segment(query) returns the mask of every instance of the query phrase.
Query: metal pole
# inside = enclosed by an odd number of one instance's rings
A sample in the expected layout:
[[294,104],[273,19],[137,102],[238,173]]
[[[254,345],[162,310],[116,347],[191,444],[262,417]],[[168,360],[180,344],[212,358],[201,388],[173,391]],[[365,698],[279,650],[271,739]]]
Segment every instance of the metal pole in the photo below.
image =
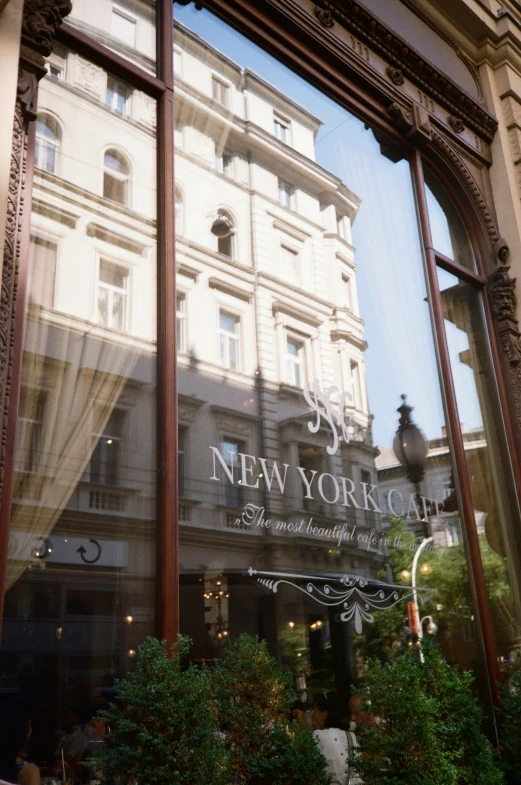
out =
[[[413,601],[418,620],[420,618],[418,603],[416,581],[416,575],[418,560],[421,553],[429,542],[433,540],[432,536],[427,538],[423,539],[416,551],[414,556],[412,568],[412,578],[411,578],[413,593]],[[423,638],[423,629],[422,629],[421,620],[418,627],[418,636],[420,640]],[[423,662],[423,653],[419,654]]]

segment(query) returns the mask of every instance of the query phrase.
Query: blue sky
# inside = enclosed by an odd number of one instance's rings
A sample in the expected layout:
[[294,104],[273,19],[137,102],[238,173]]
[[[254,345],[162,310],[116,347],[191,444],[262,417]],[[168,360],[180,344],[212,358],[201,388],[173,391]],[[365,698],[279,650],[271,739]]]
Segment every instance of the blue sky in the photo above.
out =
[[[374,416],[373,434],[375,443],[381,446],[390,446],[397,427],[400,395],[406,392],[410,404],[415,407],[415,420],[429,439],[439,437],[445,421],[442,405],[431,330],[411,179],[407,161],[393,163],[383,156],[371,131],[364,128],[363,123],[241,35],[206,11],[195,11],[192,5],[185,7],[175,5],[175,16],[181,22],[239,64],[252,70],[320,118],[323,124],[317,135],[316,148],[317,162],[343,180],[349,188],[361,198],[361,205],[353,227],[353,240],[357,267],[356,282],[361,316],[365,322],[364,334],[369,346],[365,354],[369,407]],[[448,334],[461,422],[468,428],[479,427],[482,421],[471,369],[460,362],[459,353],[469,348],[466,334],[449,323]],[[433,197],[430,202],[434,234],[444,246],[438,250],[448,253],[450,241],[444,216]],[[456,281],[445,278],[442,285],[452,286]]]

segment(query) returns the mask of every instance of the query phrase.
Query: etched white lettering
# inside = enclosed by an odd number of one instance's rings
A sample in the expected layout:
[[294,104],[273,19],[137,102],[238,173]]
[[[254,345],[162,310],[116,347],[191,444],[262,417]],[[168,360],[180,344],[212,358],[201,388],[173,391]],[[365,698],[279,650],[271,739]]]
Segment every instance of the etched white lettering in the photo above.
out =
[[[320,495],[325,502],[329,504],[334,504],[339,500],[340,490],[336,478],[332,475],[328,473],[324,473],[319,476],[318,482],[318,488]],[[334,498],[328,499],[325,495],[323,488],[324,478],[329,478],[334,488]]]
[[311,486],[316,475],[317,471],[311,469],[311,478],[309,482],[306,476],[305,471],[302,467],[296,467],[301,476],[306,488],[306,493],[305,498],[314,499],[314,497],[311,493]]
[[230,450],[230,455],[232,459],[229,467],[220,451],[216,447],[210,446],[213,456],[213,476],[209,479],[218,481],[221,479],[217,476],[216,469],[216,457],[217,457],[228,478],[232,484],[234,483],[233,460],[234,455]]
[[368,505],[369,500],[373,506],[372,511],[381,512],[377,504],[371,495],[375,491],[377,490],[377,486],[371,485],[369,492],[367,489],[368,484],[364,482],[361,482],[364,500],[364,504],[363,509],[370,511],[371,509]]
[[[343,492],[343,498],[344,500],[342,504],[344,506],[350,507],[351,505],[356,508],[360,510],[360,506],[354,497],[355,485],[352,479],[344,477],[340,478],[342,484]],[[350,504],[348,500],[348,496],[352,503]],[[347,488],[347,484],[349,484],[349,491]]]
[[[404,515],[403,500],[403,496],[399,491],[395,489],[391,489],[388,494],[387,499],[387,504],[391,514],[395,516],[400,517]],[[392,495],[396,494],[399,496],[402,503],[402,508],[401,512],[396,511],[393,506]]]
[[281,493],[284,493],[286,478],[289,465],[284,463],[283,465],[284,469],[284,476],[282,479],[277,462],[278,461],[274,461],[272,471],[270,476],[267,464],[267,460],[264,458],[259,458],[263,473],[264,478],[268,491],[271,491],[274,475],[276,479]]
[[[253,456],[247,454],[239,453],[241,462],[242,482],[243,485],[250,488],[255,488],[255,489],[259,487],[259,480],[257,479],[255,483],[251,484],[248,480],[253,474],[254,469],[256,462],[256,458]],[[246,461],[248,460],[253,463],[247,467]]]

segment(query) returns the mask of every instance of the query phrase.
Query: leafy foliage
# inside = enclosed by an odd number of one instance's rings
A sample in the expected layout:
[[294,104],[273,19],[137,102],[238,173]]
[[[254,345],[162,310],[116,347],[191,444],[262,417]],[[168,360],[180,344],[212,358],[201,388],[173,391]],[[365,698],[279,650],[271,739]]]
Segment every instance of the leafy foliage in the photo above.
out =
[[417,650],[384,665],[374,659],[368,665],[366,681],[362,692],[362,708],[381,719],[362,728],[359,738],[360,746],[352,761],[366,785],[444,785],[502,785],[503,777],[495,761],[493,751],[481,730],[482,714],[470,691],[471,675],[462,675],[448,664],[434,647],[424,646],[424,663]]
[[230,641],[222,658],[217,664],[212,677],[220,727],[226,735],[226,743],[231,755],[233,772],[232,782],[241,785],[248,783],[255,785],[328,785],[330,779],[325,773],[325,762],[310,731],[303,729],[288,719],[291,705],[295,697],[291,688],[292,672],[282,672],[274,658],[269,654],[266,643],[247,635],[241,635],[236,642]]
[[[363,633],[356,638],[356,643],[364,660],[375,657],[382,662],[387,662],[403,654],[405,640],[404,621],[407,617],[407,601],[406,599],[380,613],[375,614],[373,623],[365,626]],[[414,553],[418,545],[418,540],[415,534],[408,530],[402,518],[390,516],[389,521],[390,525],[386,532],[389,567],[392,574],[391,582],[396,584],[405,586],[410,585],[410,572]],[[383,569],[376,577],[387,582],[389,577]],[[394,543],[400,543],[398,548]]]
[[295,624],[291,627],[286,625],[279,633],[279,643],[283,662],[295,675],[303,672],[309,664],[309,647],[307,627],[303,624]]
[[248,757],[247,766],[250,779],[246,781],[259,785],[299,785],[303,783],[307,785],[329,785],[331,779],[325,773],[325,760],[320,753],[311,731],[303,729],[299,724],[295,723],[288,724],[283,722],[278,722],[273,724],[264,738],[262,747],[253,755]]
[[[472,620],[474,612],[469,580],[467,562],[463,542],[451,547],[438,547],[424,552],[429,568],[428,574],[421,575],[421,585],[436,590],[432,597],[421,606],[421,615],[433,615],[439,630],[440,639],[453,637],[453,631],[460,629]],[[403,654],[407,649],[404,622],[407,617],[407,600],[404,599],[382,613],[375,615],[374,623],[367,626],[362,635],[356,637],[356,643],[363,658],[377,657],[381,662],[387,662]],[[487,588],[488,598],[494,613],[510,630],[515,627],[515,614],[511,605],[512,594],[509,583],[506,560],[491,548],[485,535],[479,535],[480,548]],[[411,572],[414,553],[420,542],[413,532],[407,529],[406,523],[402,518],[390,516],[386,533],[389,567],[392,574],[391,582],[400,585],[409,586],[411,582]],[[383,570],[376,577],[386,582],[390,578]]]
[[102,745],[97,761],[102,785],[120,785],[125,782],[140,785],[215,785],[228,785],[230,773],[227,756],[222,739],[215,732],[216,720],[212,707],[208,674],[190,665],[187,670],[182,670],[182,660],[189,654],[190,640],[181,636],[172,649],[172,659],[168,658],[166,644],[149,637],[140,648],[136,668],[127,681],[118,682],[118,702],[112,704],[104,714],[105,723],[111,728],[106,744]]
[[518,654],[515,662],[511,669],[507,683],[501,689],[502,704],[501,709],[502,720],[500,731],[500,736],[502,752],[502,765],[508,785],[521,785],[521,654]]
[[421,673],[422,689],[436,700],[438,705],[438,716],[441,726],[439,740],[457,762],[458,770],[458,785],[500,785],[504,780],[498,768],[493,750],[482,731],[483,714],[472,692],[473,674],[469,671],[462,673],[446,661],[439,652],[426,642],[423,647],[424,661],[423,665],[417,658],[416,663]]

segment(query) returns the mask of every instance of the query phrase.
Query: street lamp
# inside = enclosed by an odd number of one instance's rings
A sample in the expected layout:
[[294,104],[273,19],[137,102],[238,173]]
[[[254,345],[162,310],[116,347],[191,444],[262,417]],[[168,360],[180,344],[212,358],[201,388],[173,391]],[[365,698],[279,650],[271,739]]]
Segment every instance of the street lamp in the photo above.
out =
[[413,408],[406,403],[407,397],[404,393],[402,397],[403,403],[397,410],[400,414],[399,425],[393,441],[393,449],[401,465],[405,470],[407,478],[417,487],[425,475],[425,461],[427,456],[428,448],[424,437],[418,426],[414,423],[411,415]]
[[403,402],[397,410],[400,414],[399,425],[393,440],[393,450],[408,479],[415,487],[418,506],[418,513],[420,514],[421,505],[420,484],[425,474],[425,463],[428,451],[427,443],[421,431],[414,422],[412,416],[413,407],[407,405],[407,397],[404,393],[401,397]]
[[[417,590],[416,577],[419,556],[426,546],[434,540],[431,536],[423,540],[418,547],[413,558],[412,573],[412,578],[411,582],[413,594],[413,601],[417,620],[419,620],[419,614]],[[423,636],[423,631],[421,623],[420,621],[418,624],[418,636],[421,640]]]
[[211,231],[216,237],[225,239],[224,238],[228,237],[233,234],[233,226],[229,218],[222,214],[219,214],[213,223],[211,227]]
[[[413,598],[412,603],[408,603],[408,611],[409,609],[411,632],[416,633],[420,642],[423,637],[423,623],[426,619],[430,620],[426,628],[427,633],[434,635],[437,631],[437,626],[434,622],[432,616],[426,616],[422,619],[420,619],[418,603],[418,599],[416,577],[419,557],[424,549],[428,545],[433,541],[432,537],[424,538],[416,550],[413,560],[411,575],[411,582]],[[420,648],[420,658],[423,663],[424,660],[423,653]]]
[[434,621],[432,615],[427,615],[420,620],[420,629],[424,630],[423,629],[423,621],[429,620],[425,628],[426,632],[430,635],[435,635],[438,630],[438,627]]

